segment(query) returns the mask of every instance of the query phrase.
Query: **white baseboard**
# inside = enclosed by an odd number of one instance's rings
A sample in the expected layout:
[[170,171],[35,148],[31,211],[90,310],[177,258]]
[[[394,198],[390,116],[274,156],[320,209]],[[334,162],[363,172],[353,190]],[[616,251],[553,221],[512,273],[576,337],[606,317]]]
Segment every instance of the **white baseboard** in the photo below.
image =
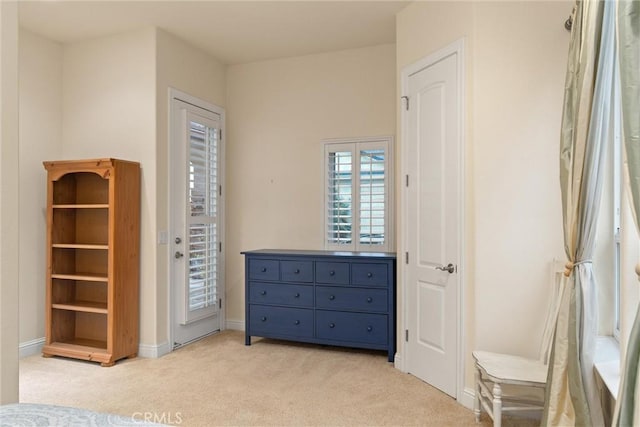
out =
[[404,365],[404,361],[401,354],[397,352],[396,353],[394,357],[394,367],[404,373],[408,373],[407,372]]
[[[169,353],[173,350],[171,345],[167,342],[157,345],[140,344],[139,347],[138,354],[140,357],[153,358],[158,358],[163,356]],[[237,320],[226,320],[224,329],[243,331],[245,330],[245,322]]]
[[226,322],[226,329],[233,330],[241,331],[245,331],[245,321],[243,320],[233,320],[227,319]]
[[[171,352],[171,347],[167,342],[159,345],[155,345],[139,344],[138,354],[140,357],[153,358],[158,358]],[[39,338],[19,344],[19,357],[22,358],[31,356],[41,354],[45,342],[45,338]]]
[[152,358],[158,358],[164,356],[172,351],[172,346],[167,342],[157,345],[139,344],[138,353],[139,357]]
[[475,397],[475,393],[473,389],[474,388],[465,387],[464,391],[463,392],[459,401],[460,404],[465,407],[472,410],[473,408]]
[[39,354],[41,354],[45,341],[44,337],[21,343],[19,345],[19,357],[22,358]]

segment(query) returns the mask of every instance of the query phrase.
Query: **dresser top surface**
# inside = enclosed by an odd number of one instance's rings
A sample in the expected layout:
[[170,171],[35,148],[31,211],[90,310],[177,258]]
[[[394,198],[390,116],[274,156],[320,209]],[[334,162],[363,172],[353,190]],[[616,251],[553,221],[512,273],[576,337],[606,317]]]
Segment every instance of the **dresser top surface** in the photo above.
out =
[[257,250],[244,251],[240,254],[247,255],[282,256],[318,257],[333,257],[381,259],[396,259],[396,254],[389,252],[375,252],[353,251],[341,251],[319,250],[301,250],[279,249],[261,249]]

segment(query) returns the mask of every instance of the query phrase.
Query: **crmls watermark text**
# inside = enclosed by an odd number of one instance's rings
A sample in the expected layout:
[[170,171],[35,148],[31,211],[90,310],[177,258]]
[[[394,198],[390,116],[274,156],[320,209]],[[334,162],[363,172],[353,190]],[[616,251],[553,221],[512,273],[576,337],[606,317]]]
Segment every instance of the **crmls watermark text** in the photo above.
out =
[[183,422],[183,417],[181,412],[136,412],[132,414],[132,419],[136,422],[144,422],[164,424],[175,425],[179,425]]

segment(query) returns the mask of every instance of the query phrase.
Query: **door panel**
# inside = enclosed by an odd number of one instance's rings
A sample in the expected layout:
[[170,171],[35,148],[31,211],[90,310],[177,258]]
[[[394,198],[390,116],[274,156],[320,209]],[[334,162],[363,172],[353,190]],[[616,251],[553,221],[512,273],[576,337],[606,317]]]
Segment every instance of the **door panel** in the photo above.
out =
[[418,287],[418,311],[419,309],[418,317],[419,321],[417,338],[420,345],[429,347],[433,350],[442,352],[445,351],[445,344],[444,340],[445,334],[444,330],[446,323],[444,319],[444,302],[445,296],[443,291],[443,287],[434,285],[426,282],[419,282]]
[[[408,93],[410,104],[407,119],[407,172],[411,179],[408,187],[405,217],[407,221],[407,245],[409,260],[406,270],[408,320],[407,371],[454,397],[457,389],[458,333],[458,314],[459,280],[457,270],[459,251],[460,205],[459,182],[460,170],[460,101],[457,75],[458,56],[454,53],[411,74],[408,79]],[[452,272],[444,270],[450,262],[452,266]]]
[[416,225],[420,236],[418,251],[419,261],[422,266],[432,265],[434,261],[439,265],[443,263],[444,229],[443,225],[445,218],[442,204],[433,202],[443,200],[443,159],[445,139],[443,129],[443,105],[445,101],[444,82],[436,82],[421,90],[417,95],[417,106],[419,117],[417,122],[419,139],[418,153],[419,157],[418,184],[420,193],[418,217],[428,218],[428,221],[418,221]]

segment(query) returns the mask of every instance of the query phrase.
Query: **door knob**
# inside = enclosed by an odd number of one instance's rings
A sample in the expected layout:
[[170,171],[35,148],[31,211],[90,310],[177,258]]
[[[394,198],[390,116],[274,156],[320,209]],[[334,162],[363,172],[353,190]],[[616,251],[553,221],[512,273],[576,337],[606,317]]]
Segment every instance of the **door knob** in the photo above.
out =
[[178,244],[180,244],[182,241],[180,237],[176,237],[175,239],[175,243]]
[[451,274],[453,274],[455,271],[455,266],[451,263],[450,263],[446,266],[440,266],[436,267],[436,269],[442,271],[446,271]]
[[176,251],[174,255],[175,258],[178,259],[184,256],[184,254],[178,251]]

